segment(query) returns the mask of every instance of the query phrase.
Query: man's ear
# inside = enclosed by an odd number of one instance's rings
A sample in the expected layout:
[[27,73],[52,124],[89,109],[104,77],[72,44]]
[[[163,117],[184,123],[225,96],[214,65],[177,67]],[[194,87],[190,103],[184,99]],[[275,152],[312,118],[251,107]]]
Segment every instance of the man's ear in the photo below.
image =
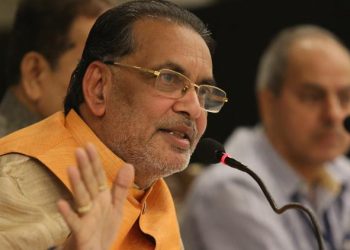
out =
[[22,60],[20,65],[21,77],[20,83],[22,87],[27,98],[35,103],[39,99],[43,93],[42,88],[43,84],[48,79],[44,78],[51,72],[51,68],[48,62],[44,56],[37,52],[32,51],[25,54]]
[[111,72],[107,66],[103,63],[98,61],[93,61],[88,67],[86,71],[84,76],[82,85],[85,102],[90,112],[96,116],[100,117],[104,115],[106,111],[107,96],[108,92],[108,88],[110,88],[110,84],[109,84],[112,80],[112,76]]

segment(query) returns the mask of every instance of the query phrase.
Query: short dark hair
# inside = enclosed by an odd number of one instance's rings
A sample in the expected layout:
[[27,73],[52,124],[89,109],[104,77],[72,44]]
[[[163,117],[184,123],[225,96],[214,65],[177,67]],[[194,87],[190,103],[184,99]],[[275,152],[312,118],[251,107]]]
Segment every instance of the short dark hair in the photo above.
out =
[[198,33],[205,41],[211,53],[213,53],[214,47],[214,42],[208,29],[200,19],[192,13],[170,2],[162,0],[138,0],[125,3],[107,11],[98,18],[91,30],[87,39],[81,60],[74,72],[72,76],[67,95],[64,103],[65,115],[72,109],[79,113],[79,105],[84,102],[84,98],[82,90],[82,81],[86,70],[90,63],[97,60],[103,61],[120,58],[130,54],[134,51],[135,47],[133,39],[133,24],[137,21],[143,18],[163,18],[180,25],[188,27]]
[[22,0],[17,9],[14,24],[10,36],[8,59],[8,63],[6,71],[6,86],[18,84],[20,80],[20,64],[24,55],[30,51],[36,51],[43,55],[49,63],[52,68],[56,68],[59,57],[66,51],[72,47],[71,41],[69,41],[69,32],[72,25],[76,18],[80,16],[95,18],[112,5],[108,0]]

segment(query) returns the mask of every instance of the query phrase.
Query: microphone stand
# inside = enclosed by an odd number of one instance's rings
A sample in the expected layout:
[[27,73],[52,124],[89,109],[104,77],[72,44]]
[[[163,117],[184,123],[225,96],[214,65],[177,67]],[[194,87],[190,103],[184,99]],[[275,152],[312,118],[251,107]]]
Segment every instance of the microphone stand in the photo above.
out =
[[234,159],[229,157],[226,153],[220,152],[216,152],[221,154],[221,162],[231,167],[236,168],[248,174],[256,181],[263,192],[273,210],[278,214],[282,214],[284,212],[289,209],[297,209],[302,211],[306,213],[310,219],[314,228],[314,233],[316,237],[319,248],[319,250],[324,250],[324,246],[319,225],[312,211],[305,207],[299,203],[293,202],[294,203],[289,203],[280,208],[277,207],[275,202],[264,184],[257,174],[256,174],[246,166]]

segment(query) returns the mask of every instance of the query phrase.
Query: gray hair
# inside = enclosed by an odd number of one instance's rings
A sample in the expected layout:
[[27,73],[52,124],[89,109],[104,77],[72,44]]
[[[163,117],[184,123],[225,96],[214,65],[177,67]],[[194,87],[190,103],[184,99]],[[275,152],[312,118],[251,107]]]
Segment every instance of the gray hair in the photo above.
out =
[[339,44],[342,47],[346,48],[341,41],[331,32],[321,27],[314,25],[298,25],[283,30],[273,39],[261,58],[259,63],[256,82],[256,91],[258,92],[265,89],[268,89],[276,95],[280,94],[284,80],[284,76],[288,63],[288,53],[291,46],[298,40],[308,38],[320,38],[332,40]]

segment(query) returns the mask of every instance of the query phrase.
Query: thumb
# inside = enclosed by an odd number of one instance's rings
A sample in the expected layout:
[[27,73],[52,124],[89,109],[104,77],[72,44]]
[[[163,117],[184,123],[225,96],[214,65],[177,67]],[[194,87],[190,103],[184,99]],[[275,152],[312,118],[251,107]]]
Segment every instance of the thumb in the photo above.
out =
[[126,199],[128,192],[129,189],[133,183],[134,179],[134,167],[130,164],[125,164],[119,171],[119,172],[113,184],[112,191],[112,197],[114,206],[121,214],[123,207],[123,205]]

